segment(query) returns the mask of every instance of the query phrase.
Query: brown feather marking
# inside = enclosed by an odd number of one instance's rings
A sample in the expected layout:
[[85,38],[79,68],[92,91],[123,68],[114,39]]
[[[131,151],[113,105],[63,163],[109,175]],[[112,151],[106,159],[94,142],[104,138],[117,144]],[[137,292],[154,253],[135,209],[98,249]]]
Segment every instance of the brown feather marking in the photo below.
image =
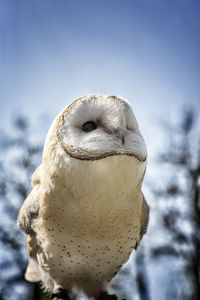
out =
[[29,256],[31,257],[33,252],[32,243],[31,245],[32,241],[32,237],[33,236],[29,235],[27,237],[27,248]]
[[38,184],[40,183],[40,173],[41,165],[39,165],[35,170],[32,176],[31,186],[33,187]]
[[38,248],[38,246],[35,235],[28,235],[27,238],[27,248],[29,256],[31,257],[35,256],[37,248]]
[[23,209],[23,206],[22,206],[19,212],[19,217],[18,218],[25,220],[26,217]]

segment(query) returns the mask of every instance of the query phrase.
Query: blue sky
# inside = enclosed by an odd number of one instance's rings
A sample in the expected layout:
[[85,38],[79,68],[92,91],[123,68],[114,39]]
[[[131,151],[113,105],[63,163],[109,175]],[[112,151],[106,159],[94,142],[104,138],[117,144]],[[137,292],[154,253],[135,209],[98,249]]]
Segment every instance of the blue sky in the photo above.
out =
[[188,102],[198,103],[200,94],[199,76],[200,66],[200,17],[200,2],[193,0],[166,1],[146,0],[135,1],[119,0],[90,0],[57,0],[35,1],[19,0],[0,0],[1,62],[1,108],[0,115],[2,120],[14,112],[24,112],[35,116],[40,113],[45,113],[53,116],[64,106],[77,97],[90,93],[113,94],[127,98],[132,104],[139,118],[149,120],[155,115],[160,116],[173,113],[174,109]]

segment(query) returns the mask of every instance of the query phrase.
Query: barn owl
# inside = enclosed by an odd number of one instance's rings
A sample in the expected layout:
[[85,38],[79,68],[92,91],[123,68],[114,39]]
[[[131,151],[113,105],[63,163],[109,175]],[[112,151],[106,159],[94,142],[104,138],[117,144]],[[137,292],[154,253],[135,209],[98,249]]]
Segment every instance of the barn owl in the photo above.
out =
[[89,95],[75,100],[72,104],[63,109],[51,125],[46,138],[41,165],[35,171],[32,178],[32,189],[19,212],[18,225],[28,235],[27,244],[28,242],[29,263],[24,277],[30,282],[41,281],[44,287],[51,295],[51,299],[69,299],[73,286],[82,291],[88,296],[97,299],[118,299],[113,295],[108,295],[106,291],[106,285],[114,276],[128,259],[130,254],[137,246],[146,230],[148,222],[149,208],[141,191],[142,183],[146,168],[147,154],[145,143],[141,134],[135,117],[129,104],[120,97],[112,96]]

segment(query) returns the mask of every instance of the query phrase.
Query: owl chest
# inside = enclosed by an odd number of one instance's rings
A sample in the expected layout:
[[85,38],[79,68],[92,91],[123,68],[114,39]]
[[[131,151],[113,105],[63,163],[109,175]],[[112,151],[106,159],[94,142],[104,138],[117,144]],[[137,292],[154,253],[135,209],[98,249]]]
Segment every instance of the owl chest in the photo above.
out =
[[83,195],[82,199],[63,199],[58,202],[52,201],[45,213],[43,219],[43,229],[45,238],[48,242],[45,247],[45,252],[48,253],[50,267],[56,275],[62,279],[64,275],[68,278],[75,276],[79,280],[86,278],[90,275],[96,273],[97,281],[108,276],[108,279],[113,277],[114,273],[118,271],[122,264],[126,261],[139,238],[140,204],[138,199],[132,199],[130,195],[126,194],[108,198],[97,193],[95,198],[89,198],[88,195]]
[[83,240],[89,238],[100,240],[108,239],[115,240],[121,235],[130,233],[135,234],[139,228],[140,215],[141,205],[139,197],[136,197],[125,191],[114,195],[96,193],[90,194],[85,193],[80,197],[73,197],[62,195],[62,194],[57,198],[53,195],[46,206],[45,211],[43,215],[44,227],[47,232],[51,233],[52,237],[56,239],[61,235],[61,240],[64,236],[68,237],[72,237]]

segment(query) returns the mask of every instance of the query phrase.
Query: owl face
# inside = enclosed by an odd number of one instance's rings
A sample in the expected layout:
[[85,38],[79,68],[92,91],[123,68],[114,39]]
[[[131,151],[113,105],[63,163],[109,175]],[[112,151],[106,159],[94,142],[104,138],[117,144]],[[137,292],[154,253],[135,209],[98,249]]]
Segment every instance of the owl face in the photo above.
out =
[[128,155],[136,157],[140,161],[145,161],[147,153],[145,144],[140,132],[136,119],[128,103],[122,99],[114,96],[89,95],[76,100],[61,113],[59,123],[60,124],[57,130],[57,135],[61,143],[63,148],[69,155],[78,159],[87,160],[95,160],[104,158],[108,156],[117,155]]

